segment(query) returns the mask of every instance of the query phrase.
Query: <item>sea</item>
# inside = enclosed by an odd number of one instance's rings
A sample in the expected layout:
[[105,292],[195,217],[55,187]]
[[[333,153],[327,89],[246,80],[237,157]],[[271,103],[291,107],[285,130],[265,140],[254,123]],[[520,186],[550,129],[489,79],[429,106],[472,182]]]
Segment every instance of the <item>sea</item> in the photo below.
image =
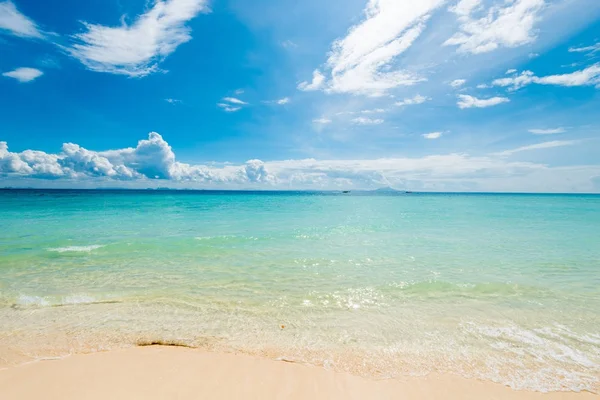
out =
[[600,391],[600,195],[404,193],[396,192],[253,192],[140,190],[1,190],[0,195],[0,369],[22,363],[140,345],[162,344],[253,355],[312,365],[379,379],[440,373],[496,382],[521,390],[550,391]]

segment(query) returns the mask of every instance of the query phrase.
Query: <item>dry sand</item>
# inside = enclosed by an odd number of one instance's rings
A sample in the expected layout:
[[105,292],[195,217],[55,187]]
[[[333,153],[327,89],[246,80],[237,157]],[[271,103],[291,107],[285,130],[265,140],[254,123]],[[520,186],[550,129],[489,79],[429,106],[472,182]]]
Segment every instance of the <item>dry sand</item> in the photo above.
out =
[[167,347],[139,347],[125,350],[68,357],[60,360],[42,361],[0,370],[0,400],[34,399],[128,399],[378,399],[545,399],[549,400],[568,399],[600,399],[600,396],[587,393],[554,393],[546,394],[516,391],[500,385],[452,376],[434,376],[377,381],[330,371],[320,368],[242,355],[213,353],[185,348]]

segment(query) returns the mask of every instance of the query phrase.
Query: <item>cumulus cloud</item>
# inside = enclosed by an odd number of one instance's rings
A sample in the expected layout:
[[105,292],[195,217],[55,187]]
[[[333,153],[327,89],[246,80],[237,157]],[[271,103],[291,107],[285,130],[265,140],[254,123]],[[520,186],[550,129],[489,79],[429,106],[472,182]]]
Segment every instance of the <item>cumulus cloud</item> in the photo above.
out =
[[486,10],[483,10],[482,0],[460,0],[450,11],[456,14],[460,25],[460,31],[455,34],[443,44],[447,46],[458,46],[458,52],[475,54],[489,52],[501,47],[515,47],[530,43],[536,39],[534,25],[539,19],[539,13],[545,5],[544,0],[509,0],[501,2],[497,2]]
[[37,69],[33,68],[22,67],[16,69],[12,71],[3,73],[2,76],[12,78],[17,80],[22,83],[32,82],[34,80],[43,75],[43,72]]
[[442,132],[430,132],[432,133],[428,133],[421,135],[426,139],[432,140],[440,138],[443,134]]
[[421,104],[432,99],[429,98],[418,94],[417,95],[411,98],[406,98],[401,101],[395,103],[396,107],[397,106],[416,105]]
[[557,134],[566,132],[565,128],[560,127],[559,128],[547,129],[530,129],[529,132],[536,135],[544,135]]
[[553,148],[557,147],[570,146],[581,143],[579,140],[571,140],[565,141],[557,140],[555,141],[551,141],[539,143],[537,144],[520,147],[513,149],[507,150],[500,152],[494,153],[494,155],[503,156],[509,156],[520,152],[533,150]]
[[450,86],[454,88],[456,88],[460,87],[466,83],[466,80],[464,79],[457,79],[450,82]]
[[44,35],[33,21],[20,12],[11,0],[0,2],[0,32],[4,31],[16,36],[24,38],[43,39]]
[[375,119],[363,117],[358,117],[351,120],[354,124],[363,125],[378,125],[383,123],[385,121],[382,119]]
[[494,106],[511,101],[507,98],[503,97],[494,97],[486,99],[480,99],[470,95],[458,95],[459,100],[457,104],[460,109],[473,108],[484,108]]
[[364,20],[350,28],[346,36],[337,40],[333,44],[324,67],[328,74],[328,81],[320,71],[315,71],[312,83],[304,82],[299,85],[300,90],[312,90],[323,89],[329,92],[359,94],[378,96],[395,87],[413,85],[426,79],[409,70],[393,70],[392,66],[395,59],[410,48],[423,31],[432,12],[442,4],[444,0],[399,1],[385,0],[369,0],[364,11]]
[[311,159],[272,161],[250,160],[241,164],[225,164],[195,165],[179,162],[169,144],[157,133],[150,133],[147,139],[140,140],[136,147],[104,151],[92,151],[73,143],[66,143],[58,154],[29,150],[18,153],[10,152],[6,142],[0,142],[0,175],[4,184],[9,185],[48,186],[52,182],[67,182],[61,186],[112,187],[153,187],[164,186],[184,188],[264,188],[297,189],[374,188],[383,186],[406,187],[415,190],[446,191],[450,190],[553,191],[597,191],[595,177],[600,176],[600,166],[547,167],[547,165],[508,160],[507,156],[528,150],[544,149],[574,144],[578,141],[553,141],[514,149],[486,156],[473,157],[466,154],[431,155],[423,157],[387,158],[360,160],[319,160]]
[[158,71],[160,62],[176,50],[178,46],[192,39],[190,29],[186,24],[200,13],[207,10],[207,0],[157,0],[149,10],[140,16],[130,25],[124,23],[120,26],[112,27],[84,22],[85,31],[72,36],[74,43],[65,50],[89,69],[94,71],[125,75],[133,77],[142,77],[152,73]]
[[200,165],[192,165],[176,161],[175,155],[171,147],[158,133],[152,132],[147,139],[140,140],[135,148],[128,148],[98,152],[89,150],[72,143],[65,143],[62,148],[62,152],[58,154],[48,154],[43,152],[29,150],[19,153],[10,153],[6,142],[0,142],[0,175],[55,179],[63,178],[84,180],[91,178],[103,178],[117,181],[136,180],[169,180],[177,182],[246,183],[267,183],[276,181],[269,172],[265,164],[258,160],[252,160],[243,165],[217,168]]
[[581,70],[566,74],[561,74],[538,77],[531,71],[524,71],[520,74],[515,76],[497,79],[492,82],[492,86],[508,87],[512,92],[530,84],[551,85],[571,87],[576,86],[587,86],[600,85],[600,64],[597,63]]
[[298,89],[304,91],[313,91],[321,89],[324,85],[325,81],[325,76],[317,69],[313,71],[313,77],[310,83],[306,81],[302,82],[298,85]]

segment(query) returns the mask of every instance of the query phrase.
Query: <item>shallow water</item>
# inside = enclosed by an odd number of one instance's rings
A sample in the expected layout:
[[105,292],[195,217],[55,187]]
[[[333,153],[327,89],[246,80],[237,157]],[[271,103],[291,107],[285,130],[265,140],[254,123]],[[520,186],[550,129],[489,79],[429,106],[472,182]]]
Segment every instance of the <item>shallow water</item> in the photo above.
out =
[[143,342],[159,341],[279,357],[367,375],[383,377],[439,371],[492,380],[518,389],[598,391],[600,371],[600,196],[586,195],[382,194],[187,192],[135,191],[0,191],[0,352],[0,362],[11,363],[36,358],[121,347]]

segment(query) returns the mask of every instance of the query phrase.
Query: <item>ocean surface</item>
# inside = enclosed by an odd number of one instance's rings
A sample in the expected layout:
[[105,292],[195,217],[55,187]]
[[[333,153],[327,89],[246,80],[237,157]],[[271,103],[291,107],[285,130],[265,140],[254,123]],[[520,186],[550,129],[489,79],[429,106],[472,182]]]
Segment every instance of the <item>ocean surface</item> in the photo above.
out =
[[164,343],[260,355],[380,378],[441,372],[500,382],[520,390],[600,390],[600,195],[565,195],[237,192],[106,191],[0,191],[0,367],[33,360],[153,343]]

